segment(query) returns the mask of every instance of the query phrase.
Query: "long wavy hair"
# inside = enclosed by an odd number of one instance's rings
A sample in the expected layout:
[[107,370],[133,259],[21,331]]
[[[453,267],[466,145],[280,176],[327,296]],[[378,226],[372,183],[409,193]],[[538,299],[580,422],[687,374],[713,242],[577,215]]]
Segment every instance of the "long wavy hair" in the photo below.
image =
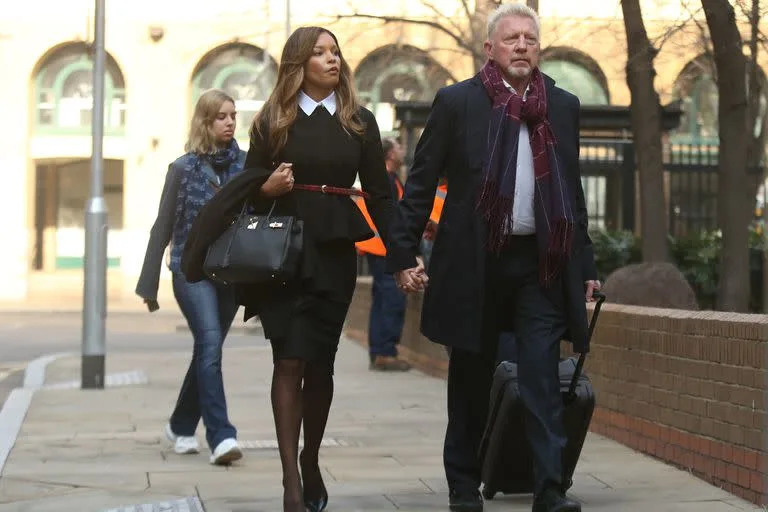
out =
[[234,105],[235,101],[232,97],[222,90],[218,89],[211,89],[204,92],[197,101],[191,122],[188,138],[185,147],[185,151],[198,154],[208,154],[215,153],[217,149],[215,138],[211,130],[213,124],[222,106],[226,102],[230,102]]
[[[314,47],[320,35],[326,33],[331,36],[338,47],[338,40],[332,32],[322,27],[312,26],[297,28],[286,41],[281,57],[276,85],[263,107],[254,119],[251,129],[263,137],[265,128],[269,136],[267,143],[270,150],[270,155],[274,158],[286,144],[289,129],[295,121],[297,116],[298,102],[297,98],[304,81],[304,69],[307,62],[313,54]],[[347,132],[362,135],[365,129],[359,115],[360,106],[355,89],[350,68],[339,49],[340,66],[339,81],[335,89],[338,108],[337,113],[341,125]]]

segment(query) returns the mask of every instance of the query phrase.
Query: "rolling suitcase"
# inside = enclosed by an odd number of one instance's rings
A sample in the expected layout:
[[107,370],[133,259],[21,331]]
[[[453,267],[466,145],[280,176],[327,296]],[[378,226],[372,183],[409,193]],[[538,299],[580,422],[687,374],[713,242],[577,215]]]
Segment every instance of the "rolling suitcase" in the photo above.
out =
[[[489,414],[479,453],[482,464],[483,497],[491,500],[498,491],[507,494],[534,492],[532,452],[525,433],[523,404],[520,397],[517,376],[517,364],[509,361],[502,361],[495,371],[490,395]],[[585,439],[594,409],[595,397],[590,380],[582,371],[586,354],[580,354],[579,358],[573,357],[561,361],[559,365],[560,385],[564,403],[563,420],[567,441],[563,454],[563,476],[564,490],[572,486],[572,476]],[[591,338],[605,296],[600,293],[594,293],[597,300],[587,334]]]

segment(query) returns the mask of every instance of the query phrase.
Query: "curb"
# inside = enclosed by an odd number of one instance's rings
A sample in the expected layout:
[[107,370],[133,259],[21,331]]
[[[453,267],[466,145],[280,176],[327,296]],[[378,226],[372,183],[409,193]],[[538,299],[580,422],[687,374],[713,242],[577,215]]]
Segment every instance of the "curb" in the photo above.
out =
[[25,370],[23,387],[13,389],[0,410],[0,474],[2,474],[7,459],[16,441],[22,425],[30,406],[32,398],[36,390],[41,388],[44,384],[45,378],[45,372],[47,365],[61,357],[71,355],[71,353],[56,353],[37,358],[28,364]]
[[45,377],[45,373],[47,365],[59,358],[70,355],[74,355],[74,353],[68,352],[63,352],[61,353],[55,353],[39,357],[28,364],[25,370],[23,385],[23,388],[37,389],[44,386]]

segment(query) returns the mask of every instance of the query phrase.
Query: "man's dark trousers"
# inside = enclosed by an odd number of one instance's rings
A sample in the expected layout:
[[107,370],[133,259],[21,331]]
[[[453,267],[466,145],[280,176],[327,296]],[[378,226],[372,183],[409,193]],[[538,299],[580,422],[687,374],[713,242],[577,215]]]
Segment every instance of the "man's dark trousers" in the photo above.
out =
[[448,383],[448,424],[444,447],[444,464],[449,488],[461,493],[475,492],[480,486],[480,462],[477,455],[488,412],[488,402],[500,331],[514,331],[517,345],[520,393],[526,410],[526,432],[533,451],[535,490],[538,494],[545,485],[560,485],[562,477],[562,451],[566,440],[562,423],[562,402],[559,386],[558,368],[560,345],[566,323],[562,307],[558,307],[547,298],[538,282],[538,261],[535,235],[513,236],[498,255],[488,254],[486,270],[486,297],[484,307],[483,350],[479,353],[453,348],[450,355]]
[[373,280],[372,287],[372,305],[369,320],[369,351],[371,358],[379,355],[384,356],[397,357],[397,345],[399,343],[404,324],[406,305],[406,297],[398,288],[393,275],[385,271],[385,258],[367,253],[367,259]]

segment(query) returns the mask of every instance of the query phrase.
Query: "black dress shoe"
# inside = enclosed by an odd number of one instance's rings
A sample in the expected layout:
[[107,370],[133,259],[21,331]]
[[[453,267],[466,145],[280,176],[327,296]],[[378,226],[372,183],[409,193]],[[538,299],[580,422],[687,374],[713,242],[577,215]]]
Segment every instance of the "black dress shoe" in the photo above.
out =
[[535,498],[531,512],[581,512],[581,505],[577,502],[566,497],[564,493],[559,488],[553,487],[548,487]]
[[483,502],[478,490],[468,491],[455,491],[451,490],[449,494],[449,507],[451,512],[483,512]]

